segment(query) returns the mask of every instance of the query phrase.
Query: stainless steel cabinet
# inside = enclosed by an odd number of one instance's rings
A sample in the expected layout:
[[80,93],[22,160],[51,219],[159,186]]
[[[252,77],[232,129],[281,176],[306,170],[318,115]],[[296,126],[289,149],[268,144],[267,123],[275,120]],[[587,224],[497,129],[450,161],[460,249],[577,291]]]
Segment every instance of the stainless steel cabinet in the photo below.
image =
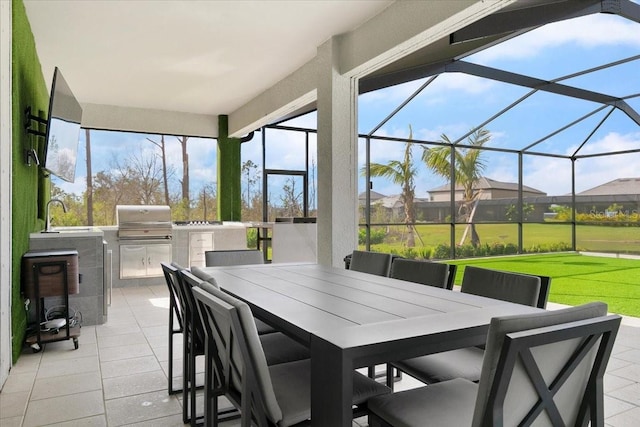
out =
[[171,262],[172,258],[172,248],[171,244],[152,244],[148,245],[120,245],[120,279],[162,276],[161,262]]

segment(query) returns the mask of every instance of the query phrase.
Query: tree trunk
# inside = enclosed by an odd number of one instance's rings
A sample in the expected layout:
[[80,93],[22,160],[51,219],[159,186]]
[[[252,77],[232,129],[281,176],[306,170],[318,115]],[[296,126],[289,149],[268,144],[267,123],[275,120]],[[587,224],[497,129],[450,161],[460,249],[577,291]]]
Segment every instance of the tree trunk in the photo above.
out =
[[86,169],[87,173],[86,182],[87,212],[87,225],[93,226],[93,189],[92,174],[91,153],[90,130],[85,128],[86,161]]
[[405,208],[405,223],[407,227],[407,233],[408,231],[407,240],[407,247],[415,247],[415,243],[414,228],[413,223],[415,222],[414,213],[414,199],[413,194],[410,193],[405,196],[407,196],[404,204]]
[[170,200],[168,186],[167,166],[166,157],[166,148],[164,136],[165,135],[161,135],[161,142],[162,162],[163,174],[164,196],[166,205],[170,205]]
[[183,171],[181,184],[182,188],[182,199],[185,205],[187,212],[189,211],[190,202],[189,189],[189,163],[187,149],[188,136],[177,137],[177,138],[181,145],[182,153],[182,161]]
[[163,184],[164,188],[164,196],[165,204],[168,205],[170,204],[170,200],[168,186],[168,175],[167,171],[166,150],[166,143],[163,135],[161,135],[161,139],[159,143],[149,138],[146,139],[155,145],[160,148],[161,152],[162,166]]

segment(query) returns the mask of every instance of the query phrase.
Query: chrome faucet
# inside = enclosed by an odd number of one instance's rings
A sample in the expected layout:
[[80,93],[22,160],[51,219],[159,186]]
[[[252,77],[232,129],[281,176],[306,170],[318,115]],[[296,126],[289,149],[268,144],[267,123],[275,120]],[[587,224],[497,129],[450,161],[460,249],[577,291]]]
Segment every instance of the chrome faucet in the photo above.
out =
[[50,208],[50,204],[54,202],[59,203],[62,207],[65,214],[68,210],[62,200],[58,199],[51,199],[47,202],[46,209],[46,221],[45,228],[44,232],[51,232],[51,227]]

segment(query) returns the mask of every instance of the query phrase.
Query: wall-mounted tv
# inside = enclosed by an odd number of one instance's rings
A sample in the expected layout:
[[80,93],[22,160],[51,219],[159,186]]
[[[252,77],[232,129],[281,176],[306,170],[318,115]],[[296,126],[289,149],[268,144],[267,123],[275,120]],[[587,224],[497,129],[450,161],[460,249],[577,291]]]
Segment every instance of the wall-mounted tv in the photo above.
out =
[[45,145],[43,155],[44,161],[43,168],[50,173],[68,182],[74,182],[75,176],[80,129],[82,118],[82,108],[71,91],[60,71],[56,66],[53,77],[49,105],[48,123],[46,129]]

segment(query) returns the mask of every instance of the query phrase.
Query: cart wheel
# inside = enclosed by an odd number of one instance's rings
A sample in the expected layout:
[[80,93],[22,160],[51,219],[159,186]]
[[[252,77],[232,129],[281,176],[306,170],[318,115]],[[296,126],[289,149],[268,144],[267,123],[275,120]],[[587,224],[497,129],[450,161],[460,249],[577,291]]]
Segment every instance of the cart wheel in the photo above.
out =
[[77,338],[73,338],[74,348],[76,350],[78,349],[79,345],[78,340]]

